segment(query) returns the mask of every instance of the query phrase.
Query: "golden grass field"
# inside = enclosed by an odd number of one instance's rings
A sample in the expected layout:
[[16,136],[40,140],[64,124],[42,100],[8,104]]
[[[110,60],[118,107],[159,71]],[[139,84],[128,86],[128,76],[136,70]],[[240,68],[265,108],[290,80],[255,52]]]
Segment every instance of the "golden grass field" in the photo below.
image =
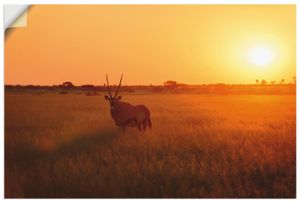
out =
[[142,133],[135,129],[130,129],[123,132],[117,129],[110,115],[108,102],[103,99],[104,95],[88,97],[83,94],[69,94],[47,93],[43,94],[18,92],[6,92],[5,97],[5,198],[85,198],[94,197],[98,198],[111,197],[189,198],[282,197],[295,198],[296,191],[296,95],[252,95],[176,94],[122,94],[123,100],[135,104],[144,104],[151,110],[152,129]]

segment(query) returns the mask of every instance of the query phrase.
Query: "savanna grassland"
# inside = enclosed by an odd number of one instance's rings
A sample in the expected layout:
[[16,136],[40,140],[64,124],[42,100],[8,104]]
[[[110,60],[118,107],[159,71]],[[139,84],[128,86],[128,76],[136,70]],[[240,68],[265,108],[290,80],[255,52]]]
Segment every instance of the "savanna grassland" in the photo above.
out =
[[295,198],[296,191],[296,94],[282,95],[229,95],[207,94],[139,94],[122,93],[123,100],[135,104],[144,104],[151,110],[152,129],[142,133],[135,129],[129,129],[124,132],[117,129],[110,115],[108,102],[103,99],[104,93],[90,97],[83,94],[59,94],[54,92],[43,94],[5,91],[5,197],[10,198],[102,198],[107,197],[124,198],[128,197],[155,198],[203,198],[268,197]]

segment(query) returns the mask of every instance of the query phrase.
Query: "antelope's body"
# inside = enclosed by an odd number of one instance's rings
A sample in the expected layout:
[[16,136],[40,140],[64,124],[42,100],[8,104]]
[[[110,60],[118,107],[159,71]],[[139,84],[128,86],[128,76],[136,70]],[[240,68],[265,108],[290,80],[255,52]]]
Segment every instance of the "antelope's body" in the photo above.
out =
[[117,96],[119,89],[121,85],[122,77],[121,78],[117,91],[114,97],[111,96],[111,93],[109,87],[108,78],[106,77],[107,81],[107,85],[109,93],[109,96],[105,96],[105,100],[106,98],[110,103],[111,115],[114,120],[116,125],[120,128],[122,129],[126,129],[126,127],[136,127],[140,130],[144,130],[148,127],[151,128],[152,126],[149,109],[147,107],[143,105],[137,105],[135,106],[129,103],[125,102],[120,102],[121,96]]
[[136,127],[140,130],[142,129],[146,129],[148,125],[151,129],[150,111],[144,105],[140,105],[134,106],[128,103],[124,102],[119,102],[119,101],[115,103],[113,108],[111,108],[111,115],[114,120],[116,125],[121,128],[124,129],[127,127]]

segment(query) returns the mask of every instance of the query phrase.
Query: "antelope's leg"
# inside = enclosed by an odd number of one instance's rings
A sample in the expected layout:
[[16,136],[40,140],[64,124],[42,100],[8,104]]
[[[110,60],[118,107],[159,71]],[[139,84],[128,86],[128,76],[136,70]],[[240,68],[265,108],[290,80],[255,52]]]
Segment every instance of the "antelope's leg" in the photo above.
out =
[[120,125],[119,128],[122,132],[126,130],[126,126],[122,125]]
[[148,119],[146,118],[145,118],[142,124],[143,124],[143,129],[145,130],[147,127],[147,123]]
[[125,126],[120,124],[117,124],[116,122],[116,124],[121,131],[125,131]]
[[148,124],[149,128],[152,128],[152,123],[150,117],[150,115],[147,120],[148,120]]
[[134,119],[135,123],[136,123],[137,127],[141,132],[142,129],[141,124],[136,120],[138,119]]

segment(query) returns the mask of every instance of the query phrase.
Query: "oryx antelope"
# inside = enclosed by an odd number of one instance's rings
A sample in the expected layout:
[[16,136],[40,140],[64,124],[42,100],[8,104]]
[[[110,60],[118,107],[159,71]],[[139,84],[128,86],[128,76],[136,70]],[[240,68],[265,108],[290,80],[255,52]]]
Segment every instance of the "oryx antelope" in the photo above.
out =
[[134,106],[129,103],[120,101],[122,97],[118,95],[119,89],[120,89],[123,76],[123,73],[122,75],[116,92],[114,96],[115,97],[112,97],[109,85],[108,76],[106,75],[107,88],[108,90],[109,96],[105,95],[105,99],[109,101],[111,115],[117,126],[122,129],[125,130],[126,127],[136,127],[140,130],[144,130],[148,127],[151,128],[152,124],[150,118],[150,112],[146,106],[142,105],[138,105]]

